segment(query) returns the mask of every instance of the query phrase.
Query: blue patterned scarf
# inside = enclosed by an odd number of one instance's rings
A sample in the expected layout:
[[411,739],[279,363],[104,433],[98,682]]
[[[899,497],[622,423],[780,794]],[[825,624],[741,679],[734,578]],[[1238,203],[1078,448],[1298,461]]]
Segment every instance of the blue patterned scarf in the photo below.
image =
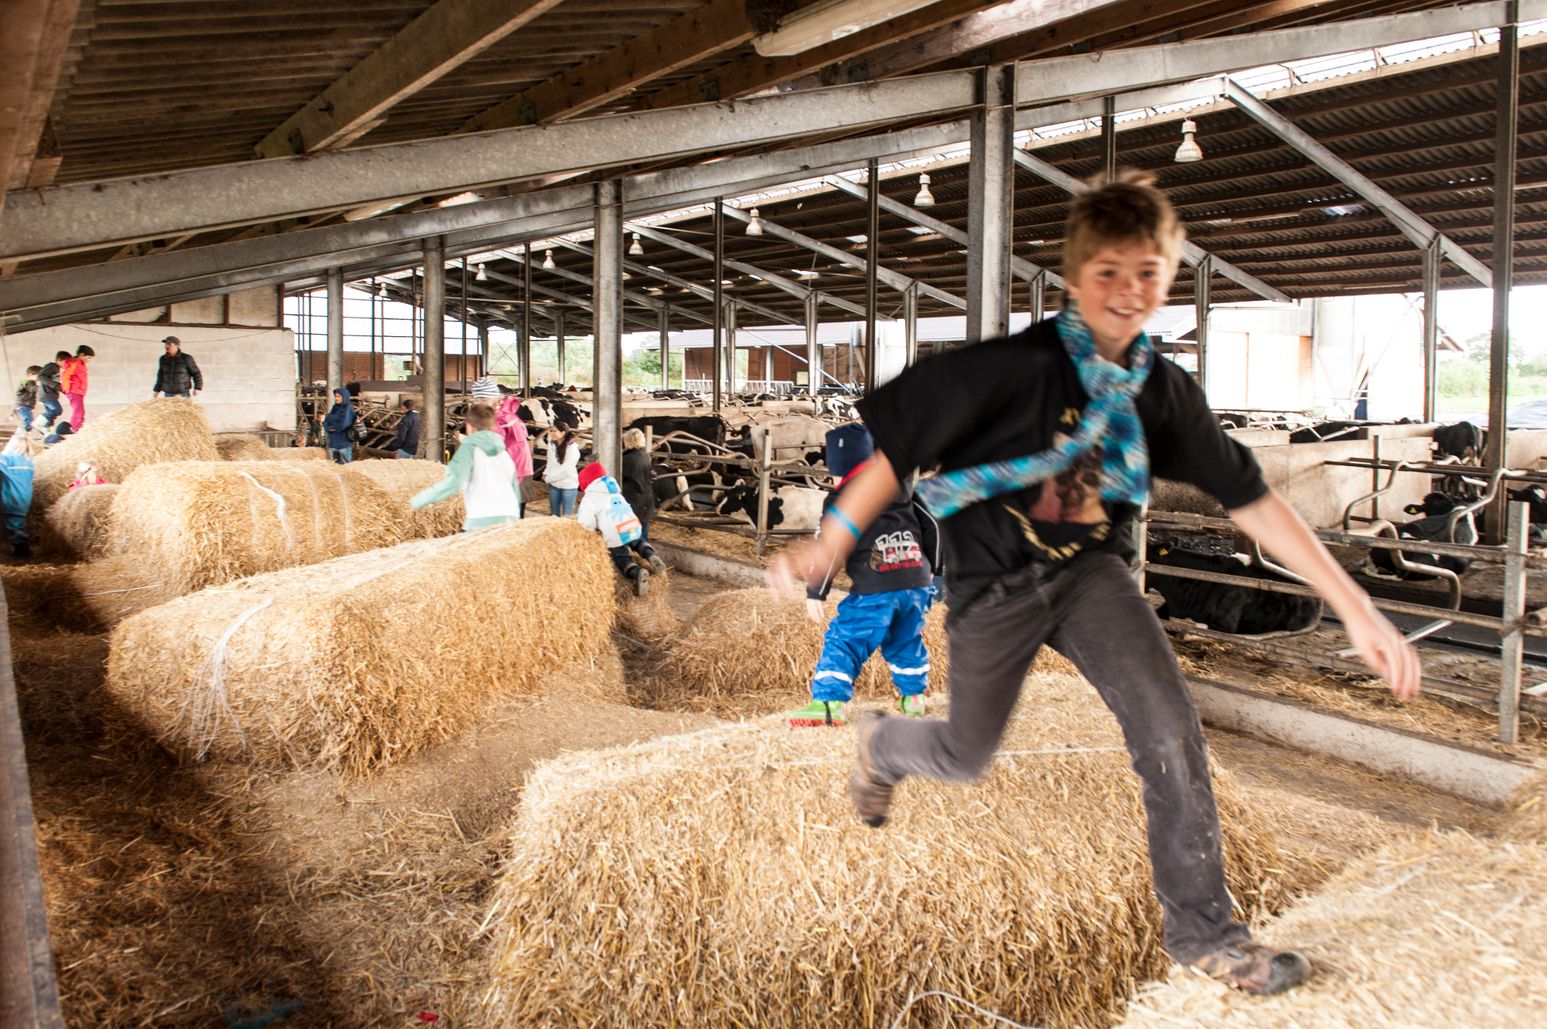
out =
[[916,494],[935,516],[945,518],[983,500],[1013,492],[1053,477],[1070,467],[1080,456],[1098,446],[1102,447],[1101,498],[1142,505],[1149,496],[1150,479],[1147,446],[1134,399],[1147,379],[1155,357],[1148,335],[1141,332],[1129,347],[1129,369],[1099,357],[1092,334],[1071,299],[1057,318],[1056,330],[1090,399],[1072,438],[1034,455],[1004,460],[938,474],[917,483]]

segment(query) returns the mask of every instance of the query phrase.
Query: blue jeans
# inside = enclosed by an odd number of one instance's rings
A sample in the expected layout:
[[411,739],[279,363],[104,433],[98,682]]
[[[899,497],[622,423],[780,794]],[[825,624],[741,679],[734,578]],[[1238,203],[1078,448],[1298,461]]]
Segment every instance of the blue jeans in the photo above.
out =
[[187,398],[191,399],[191,395],[190,391],[173,392],[171,391],[163,391],[162,396],[165,398],[175,398],[173,397]]
[[922,640],[924,617],[932,602],[929,586],[870,594],[851,594],[838,604],[837,614],[829,624],[813,676],[812,693],[814,701],[850,701],[853,696],[854,683],[870,654],[879,647],[898,692],[904,696],[922,694],[928,685],[929,657]]
[[413,459],[417,456],[414,452],[407,450],[398,450],[396,453],[396,459]]
[[41,403],[43,408],[43,425],[45,429],[50,428],[62,413],[63,409],[62,405],[57,399],[53,400],[43,399]]
[[328,452],[330,457],[335,463],[346,464],[351,463],[353,447],[351,446],[339,449],[329,447]]
[[574,514],[576,510],[579,492],[578,488],[559,488],[549,486],[549,500],[550,514],[557,516],[568,516]]
[[22,432],[30,432],[33,426],[33,412],[32,408],[18,405],[15,409],[16,414],[22,426]]

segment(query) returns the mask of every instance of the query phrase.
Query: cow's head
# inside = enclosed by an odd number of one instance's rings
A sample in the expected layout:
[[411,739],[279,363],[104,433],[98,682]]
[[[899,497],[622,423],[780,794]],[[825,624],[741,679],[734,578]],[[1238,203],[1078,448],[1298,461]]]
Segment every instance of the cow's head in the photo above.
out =
[[716,513],[726,517],[745,511],[749,517],[756,519],[756,490],[739,481],[723,492],[714,509]]

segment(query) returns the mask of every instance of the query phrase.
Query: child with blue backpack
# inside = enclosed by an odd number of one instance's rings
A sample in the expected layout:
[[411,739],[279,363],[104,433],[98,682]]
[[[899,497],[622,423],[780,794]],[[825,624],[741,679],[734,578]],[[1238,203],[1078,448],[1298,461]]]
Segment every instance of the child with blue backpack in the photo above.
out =
[[[640,520],[623,496],[618,482],[608,474],[601,462],[592,462],[580,470],[578,478],[582,493],[576,517],[582,526],[601,534],[617,569],[633,586],[636,596],[646,596],[651,572],[663,572],[666,566],[643,535]],[[635,555],[647,562],[649,567],[642,566],[634,559]]]
[[[898,708],[904,716],[921,717],[925,712],[923,694],[928,684],[930,662],[922,637],[924,619],[935,597],[933,558],[937,557],[932,523],[915,509],[909,488],[904,484],[877,518],[860,534],[842,566],[850,578],[849,595],[841,601],[827,630],[811,684],[812,703],[785,716],[791,727],[839,726],[846,723],[846,704],[853,699],[854,683],[870,654],[879,647],[899,695]],[[828,472],[839,481],[823,508],[830,517],[850,480],[873,458],[874,444],[866,426],[858,423],[837,427],[825,435]],[[840,565],[832,561],[820,580],[807,586],[807,612],[819,625],[825,616],[824,602]]]

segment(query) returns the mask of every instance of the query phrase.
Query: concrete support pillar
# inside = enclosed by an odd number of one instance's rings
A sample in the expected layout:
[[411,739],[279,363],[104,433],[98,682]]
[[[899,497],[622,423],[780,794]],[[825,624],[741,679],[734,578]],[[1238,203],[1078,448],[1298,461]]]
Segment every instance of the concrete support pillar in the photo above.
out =
[[524,246],[523,262],[523,283],[521,324],[519,328],[518,357],[521,390],[524,397],[529,397],[532,383],[531,368],[531,296],[532,290],[531,273],[531,245],[527,242]]
[[805,327],[808,387],[808,393],[815,397],[822,384],[822,357],[819,336],[819,295],[814,291],[805,298]]
[[[1497,67],[1492,282],[1493,301],[1490,358],[1488,438],[1484,463],[1490,470],[1504,467],[1507,459],[1506,402],[1507,396],[1510,304],[1513,275],[1513,253],[1515,230],[1515,196],[1520,64],[1518,34],[1519,2],[1510,2],[1507,7],[1506,25],[1501,26]],[[1487,510],[1483,542],[1494,546],[1503,542],[1508,491],[1501,489]]]
[[1015,90],[1014,65],[1003,65],[983,69],[980,74],[980,104],[971,117],[969,184],[966,341],[970,343],[1007,334],[1009,323],[1010,268],[1014,178],[1013,147]]
[[917,282],[903,292],[904,309],[903,313],[905,357],[905,366],[911,367],[917,359],[918,335],[918,295]]
[[426,458],[439,463],[444,460],[445,425],[445,357],[444,352],[445,262],[443,237],[433,237],[425,243],[423,254],[424,268],[424,413],[421,443]]
[[714,242],[713,249],[713,303],[714,317],[711,353],[711,404],[713,412],[718,413],[722,405],[724,316],[725,311],[723,277],[724,237],[724,197],[717,197],[714,202],[713,225]]
[[1423,271],[1423,308],[1422,353],[1424,367],[1422,417],[1425,422],[1436,420],[1437,415],[1437,365],[1436,358],[1438,338],[1437,306],[1441,271],[1442,256],[1440,243],[1437,238],[1425,249]]
[[593,447],[604,467],[614,476],[621,475],[621,416],[623,231],[622,226],[622,182],[616,178],[596,183],[595,192],[593,270]]
[[734,301],[727,301],[724,306],[725,346],[725,378],[729,395],[734,395],[737,391],[737,372],[736,349],[737,325],[737,306]]
[[562,384],[566,381],[567,375],[566,344],[566,313],[564,309],[560,308],[554,312],[554,321],[558,371],[558,383]]
[[327,400],[331,405],[331,392],[344,387],[344,346],[343,337],[344,321],[343,314],[344,298],[342,272],[338,269],[330,269],[326,277],[327,311],[327,377],[329,393]]
[[1029,312],[1033,323],[1039,322],[1046,317],[1046,271],[1044,270],[1035,275],[1029,282]]
[[867,393],[877,385],[876,366],[878,349],[876,337],[877,333],[878,280],[879,268],[879,213],[880,191],[877,159],[871,158],[867,167],[866,292],[864,336],[864,360],[865,368],[864,389]]

